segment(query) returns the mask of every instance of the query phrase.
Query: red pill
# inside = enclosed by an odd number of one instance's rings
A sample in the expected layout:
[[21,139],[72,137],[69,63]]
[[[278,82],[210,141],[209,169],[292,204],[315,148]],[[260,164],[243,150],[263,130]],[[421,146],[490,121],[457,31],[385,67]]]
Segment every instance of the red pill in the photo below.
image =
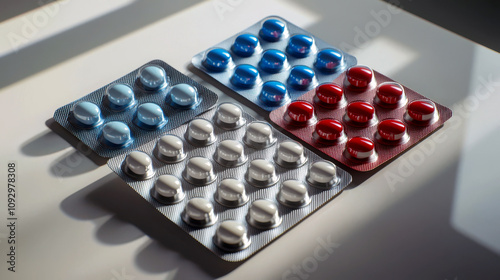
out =
[[387,82],[379,85],[377,89],[377,97],[384,103],[392,105],[397,103],[404,99],[404,90],[402,86],[400,84],[391,82]]
[[350,103],[347,107],[347,117],[351,120],[358,123],[366,123],[373,119],[375,115],[375,108],[370,103],[362,101],[357,101]]
[[414,120],[419,121],[427,121],[431,120],[434,116],[436,109],[435,105],[432,101],[428,100],[417,100],[410,103],[407,108],[407,112],[408,116]]
[[373,77],[373,72],[369,67],[365,66],[354,66],[350,68],[349,68],[346,74],[347,79],[350,84],[355,87],[364,88],[362,87],[367,87],[371,81]]
[[333,105],[336,104],[342,100],[343,96],[343,91],[342,87],[336,84],[330,83],[328,84],[323,84],[317,87],[316,90],[316,95],[320,101],[325,103],[329,105]]
[[293,102],[288,106],[287,113],[290,119],[296,122],[305,123],[309,121],[314,118],[314,108],[312,104],[308,102],[304,101],[296,101],[294,102]]
[[316,125],[315,130],[316,133],[321,139],[329,141],[333,141],[338,139],[344,135],[343,130],[344,130],[343,126],[339,121],[331,119],[324,119],[319,121]]
[[374,155],[375,151],[375,146],[374,142],[367,138],[361,137],[354,137],[349,140],[346,144],[346,149],[350,156],[351,156],[358,159],[367,159],[373,155]]
[[388,119],[380,122],[377,129],[380,136],[383,139],[391,141],[398,141],[402,139],[405,135],[406,133],[406,126],[402,121],[394,119]]

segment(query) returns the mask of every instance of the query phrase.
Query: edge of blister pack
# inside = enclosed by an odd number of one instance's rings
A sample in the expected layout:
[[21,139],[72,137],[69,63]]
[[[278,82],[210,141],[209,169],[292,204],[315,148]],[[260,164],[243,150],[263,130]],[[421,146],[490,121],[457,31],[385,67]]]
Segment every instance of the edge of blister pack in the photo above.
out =
[[[336,172],[338,179],[332,187],[324,188],[308,185],[305,178],[312,163],[320,161],[328,162],[304,146],[304,153],[308,161],[295,169],[288,169],[274,163],[273,159],[279,142],[291,139],[272,127],[273,134],[278,140],[268,147],[261,149],[256,149],[244,144],[244,152],[247,159],[244,164],[231,168],[220,165],[212,158],[220,141],[231,139],[242,141],[248,125],[254,121],[259,121],[243,111],[247,125],[231,130],[220,128],[214,122],[214,132],[218,140],[213,144],[201,147],[193,147],[184,137],[188,124],[183,125],[168,132],[181,138],[184,146],[184,150],[188,155],[185,160],[172,164],[168,164],[155,157],[156,139],[135,149],[150,154],[155,174],[153,178],[143,181],[135,180],[124,173],[121,167],[127,155],[122,154],[109,160],[108,165],[116,174],[166,218],[181,228],[217,256],[228,262],[237,262],[245,260],[269,244],[298,223],[342,192],[352,179],[351,175],[337,166]],[[281,217],[281,223],[270,226],[268,230],[262,230],[250,225],[246,218],[248,210],[254,200],[265,199],[276,203]],[[181,216],[185,215],[184,208],[189,200],[197,197],[201,197],[211,202],[217,221],[214,225],[202,227],[193,227],[184,222]],[[225,220],[235,220],[242,224],[246,227],[249,240],[245,241],[236,248],[232,247],[227,250],[220,249],[220,244],[216,244],[214,236],[218,225]],[[157,177],[166,174],[175,175],[182,183],[182,187],[185,195],[183,200],[175,204],[169,205],[159,202],[152,195]],[[255,159],[264,159],[273,162],[279,181],[270,187],[260,188],[254,187],[245,180],[245,174],[249,167],[250,162]],[[184,179],[182,174],[189,158],[202,156],[207,158],[211,161],[216,178],[214,182],[201,186],[191,184]],[[293,179],[301,181],[308,186],[309,197],[303,205],[288,207],[279,202],[278,194],[282,181]],[[218,202],[216,194],[217,187],[222,180],[233,178],[243,183],[248,197],[238,205],[224,206]],[[213,121],[216,108],[197,117]]]
[[[349,67],[357,63],[356,57],[346,53],[315,36],[309,32],[278,16],[271,15],[266,17],[249,27],[221,42],[195,55],[192,59],[192,65],[215,80],[218,84],[226,88],[230,89],[229,92],[243,97],[260,108],[269,112],[287,104],[291,101],[295,100],[319,84],[332,81]],[[314,50],[315,54],[302,58],[297,58],[287,55],[288,59],[288,65],[287,69],[276,73],[268,73],[264,71],[260,71],[261,80],[260,84],[250,88],[244,89],[236,87],[230,83],[230,78],[236,65],[241,65],[246,64],[257,65],[263,53],[262,49],[268,50],[275,49],[285,50],[289,38],[297,34],[304,34],[314,38],[315,48]],[[315,71],[315,79],[307,88],[300,90],[287,86],[289,98],[284,102],[275,106],[266,104],[259,99],[261,87],[264,82],[271,81],[281,81],[286,85],[288,76],[292,68],[301,65],[306,65]],[[236,37],[243,34],[253,34],[259,38],[259,31],[262,23],[268,19],[277,19],[283,21],[286,25],[287,29],[287,33],[282,40],[275,42],[267,42],[263,40],[259,40],[263,47],[250,57],[242,57],[235,54],[231,49],[231,47]],[[206,52],[215,48],[223,48],[227,50],[231,53],[234,62],[229,65],[227,71],[218,72],[212,71],[203,66],[203,60]],[[344,57],[344,63],[337,69],[331,73],[327,73],[320,71],[313,66],[316,57],[316,53],[324,49],[334,49],[342,53]]]
[[[103,158],[110,158],[132,150],[154,139],[168,131],[182,124],[213,107],[216,103],[218,99],[217,95],[202,85],[183,74],[168,64],[160,60],[153,60],[125,75],[88,94],[81,98],[59,108],[55,112],[53,117],[55,121],[86,145],[99,156]],[[83,128],[73,125],[70,118],[72,109],[75,104],[82,101],[89,101],[99,106],[104,122],[90,129]],[[182,83],[189,84],[197,89],[199,99],[196,108],[190,109],[175,108],[166,103],[166,98],[171,87]],[[133,89],[136,101],[131,107],[121,111],[114,110],[108,106],[105,96],[107,87],[117,83],[122,83],[127,85]],[[166,118],[166,122],[161,124],[159,128],[151,127],[141,128],[135,123],[134,118],[136,108],[143,103],[154,103],[160,106]],[[104,124],[111,121],[118,121],[126,123],[130,130],[132,141],[121,147],[117,147],[102,142],[102,128]],[[140,69],[152,65],[161,67],[166,73],[168,80],[168,84],[164,87],[155,91],[147,90],[139,84],[137,76]]]
[[[374,123],[370,123],[365,126],[350,125],[346,113],[347,106],[333,109],[318,105],[314,100],[316,96],[316,89],[311,90],[299,99],[314,103],[315,116],[319,121],[325,119],[333,119],[339,121],[343,126],[345,133],[351,138],[355,137],[368,138],[373,141],[376,153],[362,161],[354,158],[346,151],[347,138],[336,142],[319,141],[316,131],[316,125],[312,125],[300,127],[290,125],[284,117],[287,113],[287,106],[279,108],[270,113],[270,120],[277,125],[338,162],[357,171],[366,172],[374,169],[405,152],[440,128],[452,115],[452,111],[448,108],[383,75],[374,70],[373,83],[366,91],[352,90],[346,85],[346,71],[330,83],[340,85],[344,90],[344,96],[349,103],[359,101],[370,103],[375,109]],[[402,86],[405,95],[402,103],[392,107],[380,106],[376,92],[377,86],[383,83],[395,83]],[[382,120],[396,119],[406,123],[405,135],[398,141],[386,141],[380,137],[377,131],[378,125]],[[407,105],[416,100],[426,100],[435,105],[435,115],[427,121],[411,121],[406,112]]]

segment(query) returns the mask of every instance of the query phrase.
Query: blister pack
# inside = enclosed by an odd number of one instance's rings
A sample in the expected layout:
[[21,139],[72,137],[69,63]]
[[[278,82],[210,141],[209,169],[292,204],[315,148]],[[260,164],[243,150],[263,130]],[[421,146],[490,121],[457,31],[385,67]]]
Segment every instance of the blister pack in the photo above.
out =
[[310,33],[279,17],[273,16],[264,19],[209,49],[194,56],[192,60],[193,65],[213,78],[221,84],[255,104],[266,111],[271,111],[295,99],[321,83],[333,80],[348,67],[356,64],[356,58],[328,44]]
[[181,73],[163,61],[155,60],[142,66],[128,74],[93,92],[56,110],[53,119],[81,141],[102,158],[110,158],[134,149],[163,134],[167,131],[184,123],[214,106],[218,99],[217,95],[205,87]]
[[426,137],[437,129],[453,115],[450,109],[432,101],[416,92],[365,66],[358,65],[350,68],[331,83],[322,84],[310,91],[295,102],[271,112],[270,117],[273,122],[329,156],[355,170],[362,171],[368,171],[373,169],[408,149]]
[[108,166],[132,188],[158,211],[222,259],[233,262],[244,260],[268,244],[340,193],[352,181],[349,173],[324,160],[317,155],[273,128],[269,123],[256,120],[235,103],[222,103],[218,107],[203,114],[157,139],[137,148],[132,152],[114,157],[108,161]]

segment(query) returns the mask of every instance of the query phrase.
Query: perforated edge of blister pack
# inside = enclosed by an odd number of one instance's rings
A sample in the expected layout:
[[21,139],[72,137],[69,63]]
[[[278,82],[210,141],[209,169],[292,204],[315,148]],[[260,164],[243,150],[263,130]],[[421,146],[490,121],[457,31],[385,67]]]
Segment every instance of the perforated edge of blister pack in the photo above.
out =
[[[108,166],[123,180],[158,211],[189,234],[200,243],[222,259],[231,262],[236,262],[244,260],[257,252],[326,203],[338,195],[351,182],[352,178],[350,174],[338,167],[336,172],[338,180],[331,188],[319,188],[309,185],[305,180],[310,164],[320,161],[326,162],[316,154],[304,147],[304,153],[308,161],[297,168],[287,169],[275,164],[273,157],[279,143],[291,139],[273,128],[271,128],[277,140],[272,146],[262,149],[256,149],[244,144],[245,153],[248,158],[245,164],[232,168],[224,167],[216,162],[213,157],[218,143],[223,140],[232,139],[242,142],[246,129],[246,125],[234,130],[226,130],[219,127],[213,122],[215,135],[218,141],[206,147],[194,147],[183,137],[189,124],[185,124],[167,133],[181,137],[187,157],[178,163],[167,164],[155,157],[156,139],[135,149],[150,155],[155,176],[141,182],[130,177],[124,172],[122,165],[126,158],[125,154],[113,158],[108,161]],[[226,220],[236,220],[246,226],[250,243],[247,248],[234,252],[222,250],[214,244],[213,237],[220,222]],[[260,198],[267,199],[277,204],[282,220],[280,225],[266,230],[260,230],[250,225],[246,218],[247,213],[252,202]],[[182,220],[181,215],[189,199],[200,196],[210,201],[214,206],[214,211],[217,216],[217,221],[214,225],[202,228],[191,227]],[[248,203],[236,208],[228,208],[218,203],[214,197],[217,187],[222,179],[233,178],[245,183],[245,189],[249,199]],[[154,187],[157,177],[166,174],[170,174],[175,176],[181,181],[185,196],[181,202],[171,205],[166,205],[159,202],[152,196],[151,191]],[[186,181],[182,174],[188,159],[197,156],[207,157],[212,162],[216,179],[213,183],[203,186],[196,186]],[[303,207],[295,209],[287,207],[279,203],[276,197],[282,182],[290,179],[295,179],[301,181],[306,185],[311,199],[309,204]],[[245,180],[245,174],[252,159],[264,159],[272,162],[275,166],[279,181],[275,184],[269,187],[258,188],[251,185]],[[217,109],[213,109],[197,117],[212,121]],[[243,112],[247,124],[257,120],[248,114]]]
[[[154,60],[147,63],[118,79],[88,94],[81,98],[59,108],[55,112],[53,117],[55,121],[86,145],[98,155],[104,158],[110,158],[133,150],[172,129],[186,122],[196,116],[208,110],[214,106],[218,100],[218,96],[207,88],[178,71],[168,64],[160,60]],[[70,118],[70,113],[74,105],[82,101],[89,101],[99,106],[104,122],[101,124],[91,129],[83,129],[72,124]],[[136,107],[144,103],[154,103],[160,106],[165,116],[168,120],[164,126],[158,129],[142,129],[134,123],[134,114]],[[132,107],[126,110],[117,112],[112,110],[105,105],[106,100],[105,95],[107,87],[116,83],[122,83],[128,85],[133,89],[136,101]],[[199,102],[198,106],[192,109],[183,109],[175,108],[166,103],[166,99],[169,89],[173,86],[180,83],[188,84],[196,88],[198,93]],[[118,121],[123,122],[128,125],[133,140],[130,145],[123,147],[111,147],[102,141],[102,128],[104,124],[111,121]],[[140,69],[148,66],[158,66],[164,70],[168,78],[168,85],[164,88],[153,92],[145,90],[138,81],[137,75]]]
[[[337,77],[349,67],[354,65],[358,62],[355,57],[340,50],[340,49],[329,44],[305,30],[278,16],[269,16],[236,34],[204,51],[197,54],[192,58],[192,64],[197,68],[213,78],[222,85],[230,89],[237,94],[243,97],[266,111],[271,111],[285,105],[289,102],[295,100],[319,84],[331,81]],[[297,58],[287,55],[289,64],[289,68],[278,73],[267,73],[263,71],[259,71],[262,80],[260,84],[248,89],[244,89],[236,87],[230,82],[234,67],[222,72],[214,72],[209,70],[203,66],[203,60],[207,51],[216,48],[223,48],[231,52],[234,63],[234,65],[239,65],[248,64],[256,66],[262,57],[263,51],[248,57],[237,56],[231,51],[231,47],[236,37],[242,34],[253,34],[259,38],[259,31],[263,22],[269,19],[277,19],[285,22],[288,29],[288,34],[285,38],[276,42],[267,42],[263,40],[259,40],[263,50],[277,49],[285,51],[290,37],[299,34],[304,34],[314,38],[316,48],[313,53],[303,58]],[[315,71],[316,81],[304,90],[298,90],[291,87],[287,86],[288,93],[290,97],[290,101],[275,106],[270,106],[265,104],[259,100],[259,95],[262,88],[262,83],[269,81],[279,81],[286,85],[291,68],[299,65],[306,65]],[[334,49],[340,51],[344,57],[344,65],[340,67],[333,73],[324,73],[315,69],[313,66],[317,53],[324,49]]]

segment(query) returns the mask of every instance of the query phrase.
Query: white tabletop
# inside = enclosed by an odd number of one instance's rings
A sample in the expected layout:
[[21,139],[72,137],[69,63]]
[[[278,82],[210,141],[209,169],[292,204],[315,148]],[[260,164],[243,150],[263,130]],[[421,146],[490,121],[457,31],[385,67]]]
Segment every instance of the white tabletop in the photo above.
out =
[[[0,279],[210,279],[220,277],[224,279],[500,279],[500,189],[498,168],[500,119],[497,109],[500,103],[500,58],[499,54],[398,9],[376,0],[342,1],[269,1],[220,0],[202,1],[67,0],[44,6],[0,23],[0,78],[1,158],[0,225]],[[151,211],[141,198],[105,166],[96,165],[46,126],[55,109],[100,87],[153,59],[162,59],[184,73],[202,81],[187,69],[192,56],[269,15],[278,15],[304,28],[331,44],[341,47],[357,57],[360,64],[365,64],[440,103],[453,109],[453,117],[441,129],[414,148],[375,173],[352,173],[355,179],[350,188],[269,246],[239,266],[220,261]],[[16,273],[8,270],[9,239],[7,203],[7,164],[16,163]],[[208,85],[225,101],[231,98]]]

